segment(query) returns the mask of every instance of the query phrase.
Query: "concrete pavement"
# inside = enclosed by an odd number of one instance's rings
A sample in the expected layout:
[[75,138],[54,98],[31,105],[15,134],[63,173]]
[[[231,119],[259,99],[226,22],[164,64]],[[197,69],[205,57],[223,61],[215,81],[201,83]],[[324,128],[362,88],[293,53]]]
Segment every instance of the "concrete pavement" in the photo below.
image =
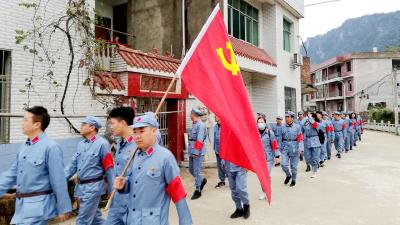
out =
[[[393,225],[400,225],[400,137],[385,133],[366,131],[363,137],[363,141],[352,151],[339,160],[335,157],[327,163],[325,167],[321,168],[316,179],[310,179],[311,174],[305,172],[304,161],[300,166],[297,186],[293,188],[282,185],[285,176],[280,167],[275,167],[272,172],[272,203],[269,207],[265,201],[258,200],[260,188],[257,178],[253,173],[249,173],[248,183],[251,206],[251,216],[247,221],[241,218],[233,220],[228,217],[236,209],[230,197],[229,188],[213,189],[217,181],[216,169],[207,169],[203,172],[209,181],[203,192],[203,197],[194,201],[188,200],[193,218],[196,225],[218,225],[222,224],[243,225],[266,225],[270,224],[289,225],[374,225],[378,224]],[[188,173],[186,168],[182,172],[189,199],[194,189],[193,180]],[[170,218],[170,225],[178,224],[175,207],[171,203]],[[62,225],[73,224],[73,219]]]

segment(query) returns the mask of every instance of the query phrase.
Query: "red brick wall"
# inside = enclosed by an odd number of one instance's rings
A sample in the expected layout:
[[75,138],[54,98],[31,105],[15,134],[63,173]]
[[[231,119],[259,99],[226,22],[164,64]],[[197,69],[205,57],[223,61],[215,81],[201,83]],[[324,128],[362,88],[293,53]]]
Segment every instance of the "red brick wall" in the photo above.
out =
[[302,83],[312,84],[310,73],[310,58],[308,57],[303,56],[303,65],[301,67],[301,79]]

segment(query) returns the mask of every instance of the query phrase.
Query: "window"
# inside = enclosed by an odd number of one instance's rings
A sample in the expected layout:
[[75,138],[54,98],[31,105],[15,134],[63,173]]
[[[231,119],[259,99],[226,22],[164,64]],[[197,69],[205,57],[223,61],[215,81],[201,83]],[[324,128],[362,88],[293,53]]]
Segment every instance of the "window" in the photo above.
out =
[[393,69],[400,70],[400,60],[392,60],[392,67]]
[[125,4],[118,5],[113,7],[113,28],[115,31],[113,35],[119,38],[119,42],[125,44],[127,44],[127,34],[126,36],[128,24],[127,26],[128,19],[127,15],[128,3],[123,3]]
[[232,36],[250,43],[258,47],[259,38],[258,23],[258,9],[252,6],[243,0],[228,0],[228,33]]
[[96,39],[111,40],[111,19],[106,17],[102,17],[98,15],[95,15],[95,35]]
[[352,86],[352,80],[349,80],[348,83],[348,90],[349,92],[353,91]]
[[337,85],[338,91],[338,96],[343,96],[342,91],[342,83],[338,83]]
[[290,52],[291,44],[290,46],[291,32],[291,23],[289,22],[285,19],[283,19],[283,49],[288,52]]
[[296,112],[296,88],[284,87],[285,100],[285,111],[291,111]]
[[349,72],[352,70],[351,65],[351,61],[347,61],[349,62],[346,62],[346,71]]
[[[1,50],[0,48],[0,113],[10,113],[10,84],[11,64],[11,51]],[[9,117],[0,117],[0,143],[8,143],[9,139]]]
[[308,94],[304,95],[306,96],[306,102],[309,102],[310,100],[310,95]]

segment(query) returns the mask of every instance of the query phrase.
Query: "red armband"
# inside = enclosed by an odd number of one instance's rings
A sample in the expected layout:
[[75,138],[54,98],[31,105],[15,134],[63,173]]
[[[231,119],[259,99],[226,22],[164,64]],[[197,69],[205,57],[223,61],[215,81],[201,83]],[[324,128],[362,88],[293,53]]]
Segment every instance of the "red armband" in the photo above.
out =
[[297,142],[300,142],[304,140],[303,135],[301,132],[300,134],[298,134],[296,138]]
[[325,128],[326,132],[330,132],[330,126],[328,126]]
[[346,129],[347,127],[348,126],[344,123],[342,126],[342,129]]
[[113,153],[109,152],[103,157],[102,162],[102,164],[104,171],[107,171],[108,169],[113,167],[114,165],[113,156],[112,158],[112,154]]
[[275,151],[279,148],[279,146],[277,140],[276,139],[272,141],[271,146],[272,150]]
[[186,197],[187,194],[181,180],[180,176],[177,176],[167,185],[166,190],[167,194],[169,195],[174,203],[176,203],[182,199]]
[[200,141],[198,139],[196,142],[195,140],[194,147],[195,149],[199,151],[202,149],[203,145],[204,144]]
[[315,122],[313,123],[312,124],[312,128],[317,129],[318,125],[318,124],[319,123]]

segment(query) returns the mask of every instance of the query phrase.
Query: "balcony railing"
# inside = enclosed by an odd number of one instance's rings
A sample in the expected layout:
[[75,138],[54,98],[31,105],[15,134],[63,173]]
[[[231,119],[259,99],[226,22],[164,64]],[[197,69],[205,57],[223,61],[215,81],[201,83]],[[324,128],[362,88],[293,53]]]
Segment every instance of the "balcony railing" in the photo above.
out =
[[328,80],[335,79],[336,78],[341,77],[341,72],[335,72],[337,73],[328,74]]

